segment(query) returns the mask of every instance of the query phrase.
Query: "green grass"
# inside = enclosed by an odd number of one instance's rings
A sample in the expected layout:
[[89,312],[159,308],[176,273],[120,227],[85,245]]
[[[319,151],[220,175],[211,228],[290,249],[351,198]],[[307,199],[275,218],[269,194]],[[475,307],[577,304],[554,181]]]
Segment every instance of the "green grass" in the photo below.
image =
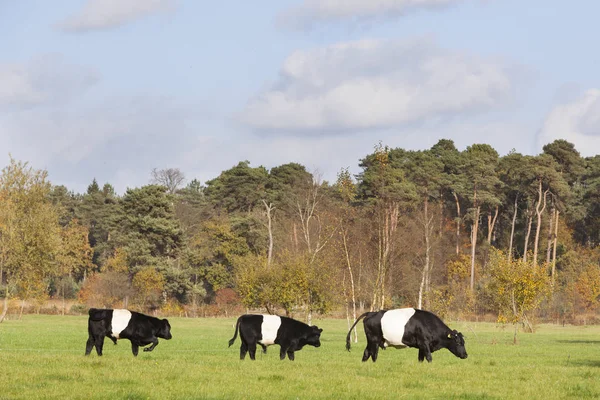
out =
[[116,347],[106,339],[103,357],[83,355],[87,336],[86,317],[25,315],[21,321],[9,320],[0,324],[0,399],[310,399],[585,399],[600,398],[600,327],[566,327],[543,325],[536,334],[520,334],[520,345],[512,345],[512,328],[503,329],[493,324],[457,322],[449,322],[450,326],[464,332],[469,359],[460,360],[444,349],[433,353],[433,364],[417,363],[417,349],[380,351],[378,362],[361,363],[365,343],[363,333],[349,353],[344,348],[347,325],[344,320],[321,320],[314,322],[324,329],[321,348],[307,347],[296,353],[296,361],[279,361],[279,346],[271,346],[266,356],[258,352],[256,362],[239,360],[239,338],[230,349],[226,344],[233,334],[233,319],[196,319],[170,318],[173,336],[171,341],[162,340],[152,353],[141,352],[137,358],[132,357],[129,341],[121,340]]

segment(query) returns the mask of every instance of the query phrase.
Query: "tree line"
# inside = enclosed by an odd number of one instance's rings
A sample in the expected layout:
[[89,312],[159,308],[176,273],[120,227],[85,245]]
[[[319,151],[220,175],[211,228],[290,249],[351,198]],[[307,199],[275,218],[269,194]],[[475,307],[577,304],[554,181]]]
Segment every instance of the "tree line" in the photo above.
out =
[[335,182],[322,181],[321,176],[294,162],[269,169],[243,161],[203,184],[194,178],[187,183],[180,169],[153,169],[150,184],[117,195],[111,185],[93,180],[85,193],[76,193],[63,186],[51,185],[45,171],[34,170],[27,163],[11,159],[0,175],[0,279],[4,318],[11,300],[42,302],[49,297],[100,307],[135,307],[145,310],[196,315],[201,308],[212,307],[217,313],[241,307],[301,315],[309,321],[314,313],[341,312],[354,318],[359,310],[411,306],[446,314],[469,316],[492,314],[505,321],[529,324],[532,317],[569,322],[582,315],[594,316],[600,294],[600,156],[582,157],[572,144],[560,139],[544,146],[541,155],[529,156],[512,151],[503,157],[487,144],[474,144],[460,152],[451,140],[441,140],[428,150],[413,151],[376,144],[372,153],[359,160],[360,173],[353,176],[347,168],[340,169]]

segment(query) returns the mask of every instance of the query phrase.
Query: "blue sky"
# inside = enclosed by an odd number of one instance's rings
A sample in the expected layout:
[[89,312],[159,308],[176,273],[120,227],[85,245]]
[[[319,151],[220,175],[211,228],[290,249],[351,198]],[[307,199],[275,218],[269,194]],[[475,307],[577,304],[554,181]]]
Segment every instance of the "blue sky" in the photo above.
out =
[[600,153],[600,54],[591,46],[599,33],[600,2],[544,0],[263,0],[255,1],[159,0],[25,0],[0,2],[0,146],[0,162],[6,166],[10,156],[49,171],[50,181],[81,193],[93,179],[112,184],[118,192],[149,183],[152,168],[179,168],[188,179],[208,180],[243,160],[269,168],[289,162],[298,162],[328,180],[334,180],[337,172],[345,166],[357,174],[359,161],[380,141],[391,147],[426,150],[441,138],[453,139],[460,150],[474,143],[490,143],[502,156],[512,149],[525,154],[539,154],[543,145],[561,137],[572,142],[584,157]]

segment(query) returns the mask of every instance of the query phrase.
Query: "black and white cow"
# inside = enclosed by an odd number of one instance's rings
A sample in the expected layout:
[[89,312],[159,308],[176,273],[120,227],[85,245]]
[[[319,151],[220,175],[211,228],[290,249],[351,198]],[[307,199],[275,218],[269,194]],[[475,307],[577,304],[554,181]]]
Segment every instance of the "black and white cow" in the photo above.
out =
[[89,336],[86,345],[86,356],[90,354],[94,346],[98,355],[102,356],[103,343],[105,337],[110,338],[116,346],[118,339],[129,339],[131,343],[133,355],[137,357],[140,346],[145,346],[151,343],[151,347],[144,348],[144,351],[152,351],[158,344],[158,338],[163,338],[168,340],[172,338],[170,325],[167,319],[161,319],[124,309],[98,309],[93,308],[89,309],[88,330]]
[[350,339],[351,331],[360,319],[364,318],[363,324],[367,340],[367,346],[364,351],[362,361],[367,361],[370,356],[374,363],[377,359],[379,348],[385,349],[389,346],[397,348],[413,347],[419,349],[418,357],[419,363],[425,359],[429,362],[433,361],[431,353],[445,347],[453,354],[462,359],[468,358],[462,333],[452,330],[443,323],[441,319],[431,312],[412,308],[401,308],[403,309],[384,310],[376,312],[368,312],[360,315],[348,333],[346,340],[346,349],[350,351]]
[[294,361],[294,352],[302,349],[305,345],[320,346],[320,334],[323,331],[316,326],[310,326],[302,322],[286,317],[282,317],[274,315],[257,315],[247,314],[239,317],[236,324],[234,336],[229,342],[230,347],[237,337],[239,331],[241,343],[240,350],[240,359],[243,360],[248,351],[252,360],[255,360],[256,347],[258,343],[266,354],[267,345],[280,344],[280,359],[283,360],[287,355],[290,361]]

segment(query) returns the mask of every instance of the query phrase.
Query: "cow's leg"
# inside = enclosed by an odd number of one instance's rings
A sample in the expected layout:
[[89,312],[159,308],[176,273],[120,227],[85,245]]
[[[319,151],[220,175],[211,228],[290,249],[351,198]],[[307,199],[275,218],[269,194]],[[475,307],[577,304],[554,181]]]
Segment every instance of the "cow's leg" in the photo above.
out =
[[294,351],[292,350],[288,350],[287,353],[288,358],[290,361],[294,361],[295,357]]
[[154,338],[152,342],[151,346],[148,347],[143,350],[145,352],[149,352],[151,351],[157,346],[159,342],[157,338]]
[[369,340],[365,349],[362,360],[363,362],[368,360],[370,356],[373,362],[375,362],[377,358],[379,349],[378,342],[376,342]]
[[248,346],[246,342],[242,340],[240,348],[240,360],[244,360],[247,352],[248,352]]
[[370,356],[369,346],[368,344],[364,351],[362,361],[364,362],[368,360]]
[[94,339],[91,334],[90,334],[86,343],[86,348],[85,355],[88,356],[91,352],[94,347]]
[[139,352],[139,345],[136,343],[132,341],[131,343],[132,347],[132,352],[134,356],[137,356]]
[[426,360],[430,363],[432,362],[432,355],[428,345],[427,346],[425,350],[425,356]]
[[419,352],[419,362],[422,362],[425,358],[428,362],[432,362],[432,355],[429,347],[429,343],[425,340],[418,344]]
[[248,350],[250,357],[251,360],[255,360],[256,348],[256,342],[252,342],[248,343]]
[[263,354],[266,354],[267,352],[267,346],[261,343],[259,343],[262,348]]
[[286,357],[288,347],[281,344],[280,351],[280,360],[284,360]]
[[377,343],[372,343],[368,344],[371,346],[370,353],[371,351],[371,358],[373,362],[376,362],[378,355],[379,347]]
[[95,337],[95,346],[98,356],[102,356],[103,345],[104,341],[104,336],[102,335],[100,335]]

